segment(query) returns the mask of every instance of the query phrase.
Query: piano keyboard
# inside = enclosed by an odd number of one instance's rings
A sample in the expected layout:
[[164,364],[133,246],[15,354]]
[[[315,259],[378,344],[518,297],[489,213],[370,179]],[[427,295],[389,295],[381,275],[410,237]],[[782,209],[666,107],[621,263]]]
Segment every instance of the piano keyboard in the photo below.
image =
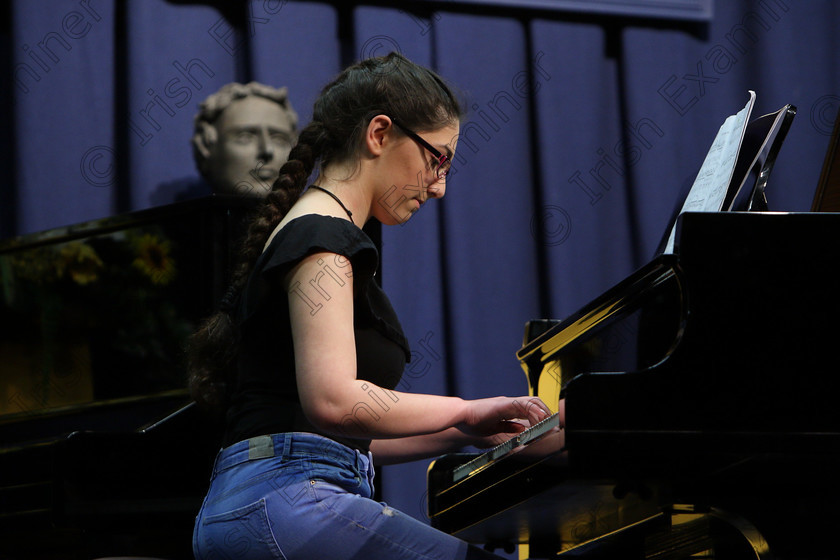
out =
[[556,413],[523,431],[512,438],[502,443],[473,459],[453,469],[453,483],[465,478],[486,465],[506,455],[516,448],[525,445],[530,442],[549,432],[554,428],[559,426],[559,415]]

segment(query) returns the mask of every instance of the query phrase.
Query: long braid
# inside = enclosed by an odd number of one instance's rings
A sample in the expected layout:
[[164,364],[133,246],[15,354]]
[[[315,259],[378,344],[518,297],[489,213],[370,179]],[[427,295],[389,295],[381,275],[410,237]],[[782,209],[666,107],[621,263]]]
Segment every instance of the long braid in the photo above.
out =
[[218,312],[207,320],[191,338],[187,347],[191,392],[197,402],[212,408],[219,408],[226,404],[238,348],[237,332],[231,316],[234,301],[243,288],[269,236],[301,195],[317,162],[323,170],[331,164],[358,161],[366,127],[372,118],[378,114],[388,115],[412,129],[433,130],[460,119],[461,109],[453,93],[435,73],[413,63],[397,52],[384,57],[368,59],[346,69],[324,88],[314,105],[312,122],[300,132],[298,144],[290,152],[288,162],[281,167],[278,178],[251,223],[241,251],[242,260],[234,271],[229,289]]
[[242,249],[242,259],[233,276],[232,283],[237,289],[241,289],[261,252],[269,236],[303,192],[307,180],[314,169],[318,154],[325,142],[324,126],[318,121],[313,121],[301,131],[297,145],[290,152],[288,161],[280,168],[278,177],[250,225]]
[[300,196],[306,185],[306,181],[314,169],[318,154],[326,142],[324,127],[319,121],[313,121],[300,132],[298,143],[289,154],[289,160],[280,168],[278,177],[250,224],[240,252],[241,260],[234,271],[229,288],[217,313],[208,318],[190,338],[187,347],[190,392],[195,401],[206,408],[218,409],[225,403],[237,348],[237,332],[232,318],[233,302],[244,286],[269,236]]

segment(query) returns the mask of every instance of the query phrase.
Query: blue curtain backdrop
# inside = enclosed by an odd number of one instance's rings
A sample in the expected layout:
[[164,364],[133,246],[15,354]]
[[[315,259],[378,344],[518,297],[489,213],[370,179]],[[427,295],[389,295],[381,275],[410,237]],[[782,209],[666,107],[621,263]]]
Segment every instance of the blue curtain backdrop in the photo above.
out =
[[[722,121],[745,105],[749,88],[757,91],[756,117],[792,102],[799,110],[771,178],[768,194],[772,210],[808,211],[840,98],[840,68],[837,64],[840,5],[832,0],[729,0],[716,2],[713,20],[704,24],[432,3],[253,1],[246,4],[192,0],[12,0],[3,6],[2,61],[5,81],[0,93],[0,151],[5,177],[0,187],[0,235],[8,237],[173,202],[167,183],[196,176],[188,142],[198,102],[228,81],[250,79],[288,88],[304,125],[320,87],[348,62],[394,50],[438,70],[462,91],[470,112],[463,122],[458,152],[445,200],[426,208],[406,225],[383,230],[383,278],[413,347],[413,360],[406,372],[402,389],[474,397],[524,393],[528,388],[515,357],[526,320],[567,316],[652,257],[680,194],[691,183]],[[423,519],[425,512],[425,463],[385,469],[384,496],[391,504]]]

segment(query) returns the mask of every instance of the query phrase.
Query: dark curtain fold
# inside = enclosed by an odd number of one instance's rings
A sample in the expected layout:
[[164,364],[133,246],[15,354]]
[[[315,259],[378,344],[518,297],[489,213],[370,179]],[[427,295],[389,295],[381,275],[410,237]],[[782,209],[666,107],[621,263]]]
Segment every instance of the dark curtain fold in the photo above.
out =
[[[833,1],[741,0],[715,2],[715,16],[708,24],[474,8],[427,9],[423,3],[408,4],[253,1],[246,3],[149,0],[13,0],[4,8],[0,50],[7,85],[0,94],[0,142],[6,179],[0,187],[0,233],[7,237],[176,201],[178,180],[196,176],[188,142],[198,102],[230,80],[254,80],[288,88],[304,126],[320,87],[347,62],[396,50],[439,71],[462,92],[468,113],[462,123],[457,153],[445,201],[428,206],[407,225],[383,229],[383,278],[414,349],[402,389],[473,397],[524,393],[528,389],[515,357],[526,320],[565,317],[652,258],[681,194],[691,183],[721,123],[745,104],[749,88],[758,93],[755,117],[792,102],[799,110],[771,177],[768,194],[772,210],[806,211],[810,205],[840,98],[840,70],[835,62],[840,9]],[[383,496],[393,505],[421,518],[425,511],[425,464],[388,468]]]

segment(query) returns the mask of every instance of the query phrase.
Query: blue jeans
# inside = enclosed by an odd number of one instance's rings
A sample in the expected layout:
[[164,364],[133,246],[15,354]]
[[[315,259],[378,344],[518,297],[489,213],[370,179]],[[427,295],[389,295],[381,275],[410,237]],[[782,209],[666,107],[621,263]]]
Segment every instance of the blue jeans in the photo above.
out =
[[348,559],[370,560],[383,559],[394,560],[498,558],[372,499],[374,471],[370,456],[342,445],[330,439],[309,433],[281,433],[242,441],[221,450],[216,458],[210,488],[196,520],[193,539],[194,554],[197,560],[235,559],[334,560]]

